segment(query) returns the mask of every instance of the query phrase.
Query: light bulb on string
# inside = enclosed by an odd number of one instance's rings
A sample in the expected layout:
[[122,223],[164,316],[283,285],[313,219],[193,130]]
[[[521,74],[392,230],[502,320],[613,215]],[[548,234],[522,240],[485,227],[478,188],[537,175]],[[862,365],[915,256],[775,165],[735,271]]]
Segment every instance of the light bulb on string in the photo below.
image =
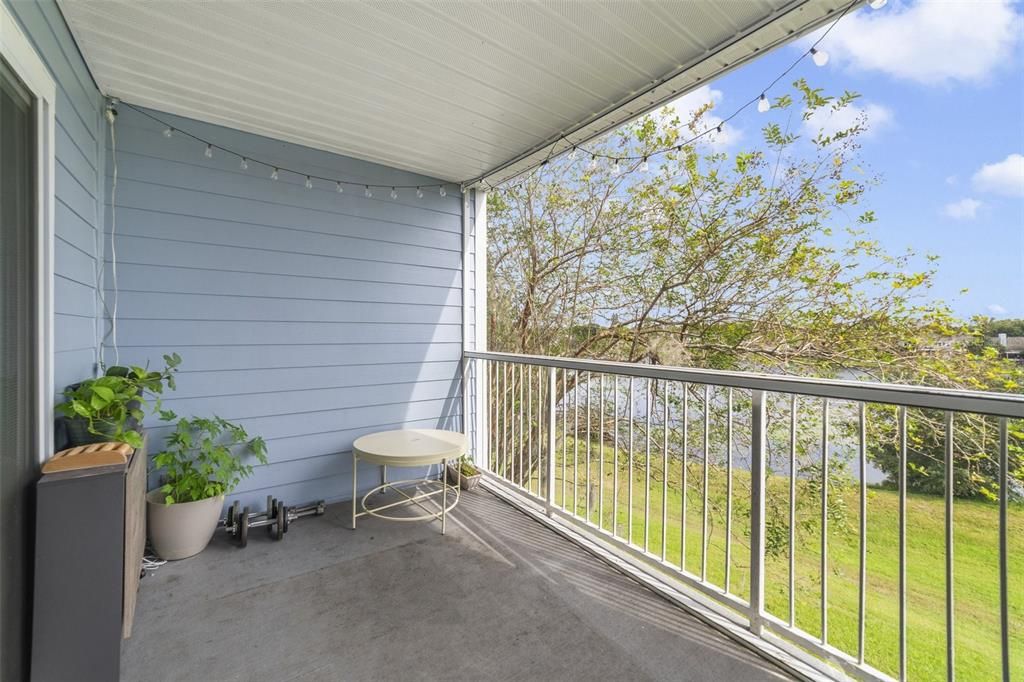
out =
[[770,110],[771,106],[769,101],[763,92],[758,99],[757,108],[758,112],[764,113]]
[[574,145],[569,153],[568,157],[570,161],[575,161],[578,154],[577,149]]
[[365,186],[364,192],[364,196],[367,198],[372,198],[373,194],[370,187],[369,186]]
[[812,47],[809,51],[815,64],[820,67],[825,66],[829,60],[829,56],[828,52]]
[[242,157],[240,163],[240,167],[243,171],[248,169],[248,160],[244,157]]
[[447,191],[444,185],[441,185],[439,189],[439,195],[442,197],[446,197],[447,193]]
[[313,183],[311,177],[307,175],[306,177],[305,184],[306,189],[312,189],[313,187]]
[[337,182],[336,185],[336,192],[340,194],[344,192],[344,190],[343,186],[341,182]]
[[422,199],[424,195],[422,190],[419,186],[416,189],[416,196],[418,199]]
[[395,200],[398,198],[398,194],[396,188],[392,187],[389,197],[393,200]]
[[270,179],[274,180],[275,181],[279,179],[279,170],[275,167],[270,175]]
[[170,127],[166,127],[163,131],[163,136],[166,138],[171,138],[173,134],[173,129]]
[[715,131],[717,134],[721,135],[723,131],[724,122],[720,123],[716,126]]
[[649,164],[648,157],[645,156],[642,161],[640,165],[640,168],[641,172],[648,172],[649,170]]
[[621,168],[619,160],[615,159],[613,164],[612,169],[613,174],[617,176],[621,174]]
[[593,171],[597,169],[598,165],[597,155],[592,154],[589,165],[589,170]]
[[877,10],[882,8],[887,5],[888,0],[870,0],[869,5],[873,10]]
[[205,149],[204,154],[207,158],[212,158],[213,156],[213,149],[211,144],[207,144]]

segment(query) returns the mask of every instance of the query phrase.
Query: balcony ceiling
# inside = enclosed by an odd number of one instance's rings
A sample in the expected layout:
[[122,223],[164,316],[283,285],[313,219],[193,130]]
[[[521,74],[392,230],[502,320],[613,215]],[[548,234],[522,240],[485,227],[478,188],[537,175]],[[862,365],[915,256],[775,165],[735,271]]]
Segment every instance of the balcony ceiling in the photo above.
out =
[[61,8],[102,92],[132,103],[457,182],[485,179],[494,184],[530,169],[549,154],[609,130],[818,25],[847,4],[842,0],[738,0],[731,2],[680,0],[545,0],[536,3],[505,0],[405,0],[280,2],[89,0],[59,0]]

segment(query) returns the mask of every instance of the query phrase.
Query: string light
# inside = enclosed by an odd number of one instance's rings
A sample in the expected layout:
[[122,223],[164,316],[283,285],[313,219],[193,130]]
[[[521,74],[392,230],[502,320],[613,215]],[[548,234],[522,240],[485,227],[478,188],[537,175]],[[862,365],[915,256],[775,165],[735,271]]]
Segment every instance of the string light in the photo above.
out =
[[[343,192],[343,184],[357,186],[364,183],[356,181],[333,178],[310,174],[298,169],[282,167],[268,161],[254,158],[229,149],[219,144],[215,144],[189,132],[175,128],[157,116],[137,107],[127,103],[121,103],[125,106],[160,125],[160,130],[163,137],[168,138],[175,137],[179,134],[204,145],[204,157],[213,158],[215,149],[226,154],[238,158],[240,169],[247,170],[252,163],[271,169],[270,180],[278,180],[282,171],[306,178],[307,186],[311,188],[313,180],[318,180],[335,183],[339,194]],[[403,189],[418,190],[418,196],[422,193],[424,188],[439,188],[443,197],[445,192],[441,185],[430,184],[418,186],[414,185],[365,185],[366,189],[376,188],[398,191]]]
[[364,190],[364,196],[367,198],[372,198],[373,194],[370,187],[367,185]]
[[306,189],[312,189],[313,187],[313,183],[311,177],[307,175],[306,177],[305,184]]
[[872,10],[877,10],[882,8],[887,5],[888,0],[872,0],[868,3]]
[[617,176],[621,174],[621,168],[619,160],[615,158],[612,169],[612,173]]
[[444,185],[441,185],[439,189],[439,195],[442,197],[446,197],[447,193],[446,189]]
[[648,172],[649,170],[649,166],[648,157],[645,156],[643,159],[641,165],[640,163],[640,168],[641,172]]
[[392,200],[396,200],[398,197],[398,193],[395,187],[392,187],[389,195]]
[[[558,142],[564,142],[570,145],[567,154],[569,160],[574,160],[580,151],[590,156],[588,167],[591,172],[597,169],[599,158],[615,161],[641,161],[640,168],[645,171],[650,166],[644,162],[651,156],[677,152],[714,133],[721,134],[724,129],[724,125],[754,104],[761,113],[771,110],[772,106],[767,94],[774,86],[800,64],[805,58],[810,57],[816,65],[823,66],[828,63],[829,55],[826,51],[818,47],[845,16],[863,0],[851,0],[816,41],[781,73],[764,88],[758,96],[750,99],[716,125],[670,147],[646,151],[643,155],[613,156],[607,153],[589,150],[579,143],[574,143],[562,136],[551,148],[548,159],[553,154]],[[887,4],[887,0],[869,0],[869,4],[877,10]],[[478,178],[468,183],[480,182],[483,178]],[[495,185],[484,183],[493,189]]]
[[419,186],[416,189],[416,196],[418,199],[422,199],[424,195],[422,190]]

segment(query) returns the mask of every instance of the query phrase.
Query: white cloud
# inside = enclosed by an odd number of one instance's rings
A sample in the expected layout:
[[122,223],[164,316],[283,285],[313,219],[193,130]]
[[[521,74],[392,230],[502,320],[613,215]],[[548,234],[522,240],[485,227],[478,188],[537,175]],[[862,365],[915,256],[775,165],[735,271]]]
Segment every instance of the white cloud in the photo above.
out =
[[995,315],[1003,315],[1007,313],[1007,309],[1002,306],[998,304],[988,304],[987,308],[989,312]]
[[[919,2],[907,5],[891,3],[886,8],[874,11],[866,8],[844,17],[820,46],[829,52],[835,61],[856,70],[882,72],[895,78],[929,85],[983,81],[999,67],[1008,63],[1022,32],[1022,17],[1016,13],[1010,0],[994,0],[984,1],[959,0],[950,2]],[[820,30],[812,40],[821,35]]]
[[979,207],[981,207],[982,202],[972,198],[965,198],[955,202],[948,203],[944,206],[943,211],[945,215],[951,218],[959,220],[971,220],[975,218]]
[[950,175],[945,178],[945,183],[950,186],[954,186],[958,184],[958,177],[955,175]]
[[[660,125],[666,125],[675,118],[679,119],[681,130],[680,134],[682,138],[692,137],[693,133],[686,127],[695,112],[710,103],[713,107],[705,112],[697,124],[697,133],[716,127],[723,122],[722,118],[714,115],[715,108],[720,105],[724,95],[721,90],[713,89],[708,85],[704,85],[666,104],[675,113],[669,114],[662,108],[652,114]],[[721,133],[713,131],[703,138],[712,146],[726,147],[739,141],[743,135],[743,131],[735,126],[725,124]]]
[[990,164],[985,164],[972,176],[972,183],[977,190],[1008,196],[1024,197],[1024,155],[1012,153],[1003,160]]
[[867,102],[863,107],[851,104],[835,111],[828,107],[818,108],[804,123],[805,128],[809,135],[816,136],[820,131],[830,136],[839,131],[849,129],[859,124],[863,127],[865,136],[872,136],[892,123],[893,117],[891,110],[882,105]]

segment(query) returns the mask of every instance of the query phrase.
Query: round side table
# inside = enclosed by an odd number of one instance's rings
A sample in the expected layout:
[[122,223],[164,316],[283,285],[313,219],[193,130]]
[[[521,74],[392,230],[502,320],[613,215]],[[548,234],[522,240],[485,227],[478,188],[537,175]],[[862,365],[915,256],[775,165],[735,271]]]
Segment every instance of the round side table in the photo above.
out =
[[[352,529],[356,528],[357,517],[369,515],[396,521],[415,521],[437,519],[441,520],[441,533],[445,533],[447,512],[459,502],[459,486],[448,484],[447,468],[448,464],[461,458],[467,452],[468,442],[464,434],[445,430],[425,429],[404,429],[368,434],[355,440],[352,452],[353,462]],[[398,467],[428,466],[440,463],[442,470],[440,489],[408,495],[403,488],[419,486],[426,482],[434,482],[429,479],[387,480],[387,466]],[[358,503],[362,511],[357,511],[358,469],[359,460],[381,465],[381,484],[367,492]],[[378,507],[371,508],[366,505],[367,499],[374,493],[392,490],[402,495],[404,499]],[[415,504],[424,509],[425,513],[413,516],[397,516],[383,513],[386,509]],[[429,510],[420,502],[438,495],[442,497],[439,511]],[[449,489],[455,494],[452,503],[448,503]]]

